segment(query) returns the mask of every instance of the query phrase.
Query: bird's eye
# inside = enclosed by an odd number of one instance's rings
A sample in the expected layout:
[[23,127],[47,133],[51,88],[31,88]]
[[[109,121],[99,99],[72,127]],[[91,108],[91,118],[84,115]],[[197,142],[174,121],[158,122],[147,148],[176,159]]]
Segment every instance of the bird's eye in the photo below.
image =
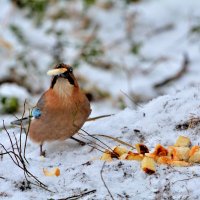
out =
[[69,67],[68,72],[72,73],[73,72],[73,68],[71,67]]

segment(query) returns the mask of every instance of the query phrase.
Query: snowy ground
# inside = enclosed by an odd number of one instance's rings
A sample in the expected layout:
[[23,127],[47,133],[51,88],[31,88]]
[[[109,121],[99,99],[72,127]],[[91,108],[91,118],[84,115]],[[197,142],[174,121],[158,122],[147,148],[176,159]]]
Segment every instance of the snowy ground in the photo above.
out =
[[[64,198],[79,194],[86,190],[91,190],[95,189],[96,193],[88,195],[82,199],[111,199],[100,177],[100,172],[102,168],[103,162],[99,160],[102,153],[87,146],[81,146],[73,141],[69,140],[65,142],[57,142],[45,145],[47,156],[44,160],[38,156],[39,151],[38,147],[29,142],[27,148],[27,156],[29,163],[28,167],[41,181],[49,186],[49,189],[56,192],[55,194],[41,189],[34,186],[22,192],[19,188],[24,176],[22,171],[18,170],[9,158],[5,156],[1,162],[1,167],[0,176],[6,179],[0,179],[1,185],[1,194],[6,196],[10,199],[33,199],[37,198],[42,199],[55,199]],[[198,125],[192,129],[181,131],[176,130],[176,125],[182,123],[191,118],[191,113],[194,116],[199,116],[199,107],[200,97],[198,88],[191,88],[172,95],[162,96],[152,101],[136,111],[127,108],[123,111],[107,119],[103,119],[85,124],[84,129],[91,134],[105,134],[119,138],[133,145],[138,142],[143,142],[152,150],[159,143],[165,146],[173,145],[176,139],[180,134],[190,138],[194,146],[200,144]],[[121,161],[117,160],[115,161],[106,163],[103,169],[103,177],[112,194],[115,199],[199,199],[199,180],[200,176],[198,164],[190,167],[179,167],[157,166],[157,170],[155,174],[151,175],[146,175],[140,168],[139,162],[135,161]],[[60,177],[46,177],[43,173],[43,168],[51,169],[53,167],[59,167],[61,172]],[[9,143],[4,130],[1,137],[4,143]],[[107,140],[103,140],[111,147],[116,146],[115,142]],[[141,132],[134,132],[135,128]],[[19,134],[16,129],[14,134]]]
[[[132,144],[143,142],[152,150],[159,143],[165,146],[173,145],[179,135],[189,136],[194,146],[200,144],[198,123],[194,128],[186,130],[177,130],[176,125],[182,123],[194,117],[199,117],[200,93],[199,84],[200,42],[199,44],[200,33],[199,12],[200,2],[195,0],[163,0],[141,1],[137,3],[126,4],[125,1],[112,1],[100,0],[95,4],[86,9],[79,0],[69,1],[60,1],[48,7],[40,27],[35,26],[32,18],[25,17],[26,12],[18,9],[6,0],[0,0],[1,11],[0,16],[0,51],[1,67],[0,79],[14,78],[16,83],[6,83],[0,85],[0,95],[15,96],[19,99],[22,105],[26,97],[30,105],[34,105],[41,94],[49,85],[49,79],[46,75],[46,71],[56,62],[57,57],[64,62],[78,65],[75,71],[83,88],[90,92],[95,90],[107,93],[109,97],[98,100],[92,103],[92,116],[104,114],[117,113],[113,116],[93,122],[87,122],[83,128],[91,134],[103,134],[113,136]],[[101,180],[101,173],[103,162],[99,160],[102,153],[87,146],[81,146],[75,142],[70,140],[45,144],[47,156],[44,160],[39,157],[39,147],[28,140],[27,151],[28,169],[54,192],[49,192],[32,185],[23,191],[20,188],[24,179],[23,171],[17,168],[8,156],[4,156],[0,161],[0,199],[59,199],[77,195],[90,190],[96,190],[96,192],[89,194],[81,199],[112,199]],[[158,166],[155,174],[150,176],[141,171],[139,162],[116,160],[105,164],[102,175],[114,199],[200,199],[199,184],[200,175],[199,165],[183,168],[162,166]],[[88,61],[80,57],[80,53],[89,36],[92,37],[95,32],[94,41],[99,40],[101,45],[95,48],[103,50],[103,54]],[[160,87],[154,86],[171,77],[182,69],[185,53],[189,61],[186,71],[178,78]],[[59,167],[61,172],[60,177],[46,177],[43,173],[43,168],[50,168]],[[0,134],[0,142],[4,144],[6,148],[10,148],[10,142],[4,130]],[[10,115],[0,115],[0,121],[5,120],[6,126],[15,118]],[[64,9],[68,15],[55,20],[56,16]],[[122,92],[126,93],[142,106],[136,106]],[[111,147],[115,146],[116,142],[106,139],[102,140]],[[14,132],[18,139],[20,129],[9,129],[10,133]],[[111,8],[105,8],[105,2],[115,2]],[[19,28],[24,39],[20,40],[20,34],[16,32],[15,27]],[[65,45],[58,48],[58,41]],[[90,26],[86,27],[88,19]],[[23,109],[23,105],[18,115],[18,117]],[[124,110],[118,111],[125,106]]]

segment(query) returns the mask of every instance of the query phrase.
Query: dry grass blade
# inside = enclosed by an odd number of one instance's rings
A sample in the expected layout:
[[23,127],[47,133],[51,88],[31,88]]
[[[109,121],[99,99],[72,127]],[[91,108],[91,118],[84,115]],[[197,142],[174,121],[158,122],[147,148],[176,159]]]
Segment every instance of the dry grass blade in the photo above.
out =
[[[108,149],[103,146],[99,144],[88,138],[88,135],[84,135],[83,133],[79,133],[79,136],[90,142],[89,144],[91,144],[96,145],[104,150],[106,150]],[[88,143],[87,142],[87,144],[88,144]]]
[[135,149],[135,147],[128,143],[114,137],[102,134],[95,134],[95,136],[99,136],[111,139],[119,143],[130,147],[134,149]]
[[[89,143],[84,143],[87,145],[103,153],[104,151],[95,146],[94,146]],[[89,139],[85,138],[85,136],[84,136],[79,133],[79,136],[86,140],[87,140]]]
[[[92,141],[93,140],[88,139],[86,136],[81,133],[78,133],[79,136],[85,140],[91,142],[89,143],[86,142],[85,144],[103,153],[105,149],[104,150],[100,149],[102,147],[100,146]],[[95,146],[97,146],[101,147],[99,148]]]
[[112,152],[112,155],[117,158],[118,158],[118,155],[114,152],[112,148],[107,145],[107,144],[103,142],[99,139],[89,133],[83,129],[81,127],[80,131],[81,129],[85,134],[99,142],[106,147],[103,147],[110,152]]

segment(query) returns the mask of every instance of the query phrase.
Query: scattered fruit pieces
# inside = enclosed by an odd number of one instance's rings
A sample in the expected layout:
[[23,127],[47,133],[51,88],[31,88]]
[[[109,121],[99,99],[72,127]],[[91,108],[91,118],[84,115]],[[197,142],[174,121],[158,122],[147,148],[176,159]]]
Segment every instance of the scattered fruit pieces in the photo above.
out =
[[[155,164],[161,164],[168,165],[176,167],[186,167],[190,166],[194,163],[200,163],[200,146],[194,146],[190,149],[191,142],[189,138],[184,136],[179,136],[174,146],[168,146],[168,148],[163,147],[161,144],[157,144],[153,152],[149,154],[149,150],[147,146],[139,143],[135,144],[137,152],[128,151],[126,148],[119,146],[113,148],[113,155],[119,155],[114,157],[117,158],[121,160],[134,160],[141,161],[141,167],[144,172],[148,174],[152,174],[156,172]],[[109,151],[106,152],[102,155],[101,160],[108,161],[112,161],[113,157],[111,152]]]

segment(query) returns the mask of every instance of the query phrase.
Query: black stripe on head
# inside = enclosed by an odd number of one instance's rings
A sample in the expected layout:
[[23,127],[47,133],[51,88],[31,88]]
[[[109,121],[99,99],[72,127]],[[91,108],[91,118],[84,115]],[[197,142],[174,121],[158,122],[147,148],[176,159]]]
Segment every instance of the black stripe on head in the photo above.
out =
[[71,75],[67,73],[66,77],[71,85],[72,85],[76,84],[74,83],[74,79],[70,76]]
[[55,85],[58,78],[58,76],[54,76],[52,79],[50,88],[52,88],[53,90],[54,85]]

